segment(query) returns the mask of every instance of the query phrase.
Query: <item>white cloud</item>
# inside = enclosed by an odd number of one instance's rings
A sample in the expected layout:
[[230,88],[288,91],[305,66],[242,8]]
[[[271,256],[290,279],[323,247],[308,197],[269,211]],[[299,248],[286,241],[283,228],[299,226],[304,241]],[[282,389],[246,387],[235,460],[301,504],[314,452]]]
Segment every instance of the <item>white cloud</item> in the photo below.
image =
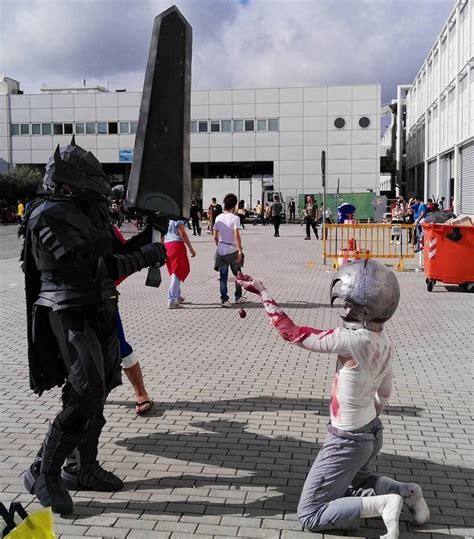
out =
[[[253,0],[245,2],[234,0],[178,0],[177,5],[193,27],[193,87],[197,89],[232,87],[293,86],[311,84],[382,83],[384,100],[392,98],[397,83],[411,83],[454,4],[453,0]],[[141,89],[154,16],[170,6],[165,0],[0,0],[1,70],[11,77],[20,80],[26,93],[38,91],[42,84],[79,84],[84,77],[90,84],[110,82],[111,88]]]

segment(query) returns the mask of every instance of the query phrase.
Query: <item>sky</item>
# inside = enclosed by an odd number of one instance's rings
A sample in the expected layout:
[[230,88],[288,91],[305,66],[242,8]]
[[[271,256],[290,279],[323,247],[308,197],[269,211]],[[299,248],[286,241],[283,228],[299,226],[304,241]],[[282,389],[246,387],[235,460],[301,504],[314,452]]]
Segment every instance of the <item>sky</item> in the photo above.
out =
[[[193,28],[192,86],[194,90],[207,89],[378,83],[382,84],[382,102],[387,103],[396,96],[396,85],[412,82],[454,6],[454,0],[174,0]],[[108,86],[112,90],[125,88],[129,91],[141,91],[154,17],[172,5],[170,1],[158,0],[0,0],[0,71],[20,82],[24,93],[38,93],[42,86],[79,86],[85,78],[88,85]]]

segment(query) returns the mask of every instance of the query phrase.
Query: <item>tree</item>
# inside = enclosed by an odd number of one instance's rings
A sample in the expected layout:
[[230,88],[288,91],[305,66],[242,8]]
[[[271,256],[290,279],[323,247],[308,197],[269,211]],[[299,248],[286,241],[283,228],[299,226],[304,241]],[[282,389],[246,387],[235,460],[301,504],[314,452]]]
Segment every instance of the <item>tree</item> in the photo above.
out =
[[41,184],[42,175],[39,170],[26,166],[16,166],[13,170],[0,174],[0,200],[4,201],[7,206],[16,206],[18,200],[34,199],[38,189]]

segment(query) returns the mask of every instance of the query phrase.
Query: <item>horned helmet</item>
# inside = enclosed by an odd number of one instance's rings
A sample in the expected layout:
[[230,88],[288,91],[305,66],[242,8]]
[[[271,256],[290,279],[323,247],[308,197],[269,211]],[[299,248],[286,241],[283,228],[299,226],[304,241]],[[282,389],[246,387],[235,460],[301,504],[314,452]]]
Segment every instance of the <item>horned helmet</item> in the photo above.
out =
[[75,137],[73,136],[69,145],[62,147],[58,145],[53,155],[49,160],[47,164],[42,186],[43,190],[47,192],[54,192],[59,184],[68,184],[82,191],[83,190],[91,191],[103,195],[110,195],[110,182],[100,163],[92,153],[83,149],[75,143]]

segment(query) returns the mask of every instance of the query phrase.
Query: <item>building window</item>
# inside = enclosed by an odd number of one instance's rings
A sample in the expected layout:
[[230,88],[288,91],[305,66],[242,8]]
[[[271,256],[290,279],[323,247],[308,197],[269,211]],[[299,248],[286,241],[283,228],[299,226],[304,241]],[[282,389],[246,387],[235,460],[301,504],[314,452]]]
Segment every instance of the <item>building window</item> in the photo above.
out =
[[190,131],[193,133],[197,133],[198,130],[197,121],[191,121],[190,126]]
[[10,127],[10,131],[12,136],[15,135],[19,135],[19,124],[11,124]]
[[242,132],[244,127],[244,124],[243,120],[234,120],[233,123],[234,128],[234,132]]
[[267,120],[265,119],[258,119],[257,122],[257,131],[266,131],[267,129]]
[[31,126],[31,134],[34,135],[40,135],[41,133],[41,124],[39,124],[33,123]]
[[96,134],[96,131],[95,122],[90,122],[86,123],[86,134]]
[[221,120],[221,131],[224,132],[231,132],[232,130],[232,121],[230,120]]
[[118,123],[116,122],[108,122],[108,133],[111,134],[118,134]]
[[208,122],[206,121],[199,121],[198,124],[198,132],[201,133],[207,133],[208,131]]
[[278,131],[279,129],[279,120],[277,119],[268,119],[268,131]]
[[64,126],[64,134],[73,134],[73,124],[71,123],[65,123]]
[[41,123],[42,135],[51,135],[52,133],[51,123],[43,123],[42,125]]
[[108,133],[107,128],[107,123],[105,122],[98,122],[97,125],[97,133],[100,134],[106,134]]
[[246,133],[247,132],[253,132],[255,129],[255,121],[253,120],[245,120],[244,125]]
[[137,126],[138,122],[134,121],[132,122],[130,122],[130,134],[136,134],[137,130]]
[[359,120],[359,126],[362,128],[367,128],[370,124],[370,119],[367,117],[361,117]]
[[23,135],[29,135],[30,133],[30,128],[29,124],[20,124],[20,134]]
[[54,135],[62,135],[63,133],[63,124],[61,123],[54,123],[53,126],[53,131]]
[[220,121],[211,121],[211,132],[220,132],[221,130]]
[[128,122],[120,122],[119,127],[120,134],[124,134],[123,135],[131,133],[130,132],[130,123]]
[[343,118],[339,117],[334,121],[334,126],[339,129],[342,129],[345,125],[345,121]]
[[75,133],[80,135],[85,134],[85,123],[81,122],[79,122],[75,124]]

